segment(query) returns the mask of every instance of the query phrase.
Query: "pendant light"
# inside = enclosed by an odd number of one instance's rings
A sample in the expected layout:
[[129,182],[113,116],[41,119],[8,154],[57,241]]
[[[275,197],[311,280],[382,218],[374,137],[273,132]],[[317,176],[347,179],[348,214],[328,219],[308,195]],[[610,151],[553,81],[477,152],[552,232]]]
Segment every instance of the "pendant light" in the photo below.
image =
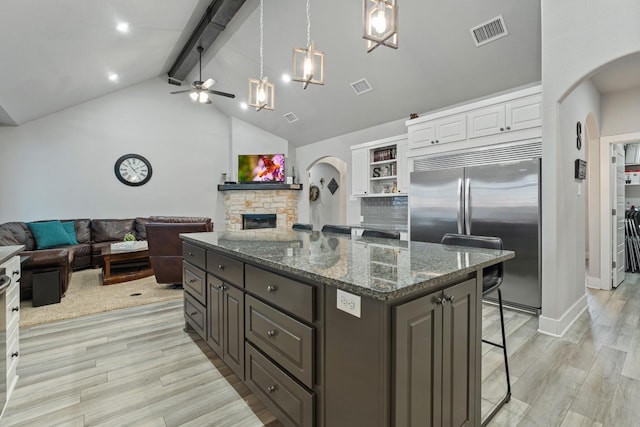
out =
[[396,49],[398,48],[397,19],[398,8],[395,0],[364,0],[364,32],[363,36],[367,41],[367,53],[371,52],[375,48],[382,45]]
[[292,63],[293,75],[292,80],[303,83],[303,89],[306,89],[310,83],[324,85],[324,52],[315,50],[314,44],[310,36],[310,0],[307,0],[306,7],[307,33],[307,48],[294,48],[293,53],[293,65]]
[[257,112],[263,109],[270,110],[274,110],[274,105],[275,89],[273,84],[268,82],[268,78],[263,75],[263,0],[260,0],[260,79],[249,79],[249,96],[248,105],[256,108]]

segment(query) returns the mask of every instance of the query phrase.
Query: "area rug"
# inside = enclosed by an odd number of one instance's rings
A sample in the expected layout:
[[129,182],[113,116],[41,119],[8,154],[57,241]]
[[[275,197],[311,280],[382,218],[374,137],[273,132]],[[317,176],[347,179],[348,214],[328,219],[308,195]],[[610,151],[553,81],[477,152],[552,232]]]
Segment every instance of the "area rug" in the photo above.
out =
[[78,271],[73,273],[66,295],[59,304],[52,304],[33,308],[31,300],[21,301],[20,326],[25,327],[60,320],[68,319],[90,314],[108,311],[123,308],[183,298],[183,289],[172,289],[167,285],[157,283],[154,276],[122,283],[102,286],[100,281],[101,269],[89,269]]

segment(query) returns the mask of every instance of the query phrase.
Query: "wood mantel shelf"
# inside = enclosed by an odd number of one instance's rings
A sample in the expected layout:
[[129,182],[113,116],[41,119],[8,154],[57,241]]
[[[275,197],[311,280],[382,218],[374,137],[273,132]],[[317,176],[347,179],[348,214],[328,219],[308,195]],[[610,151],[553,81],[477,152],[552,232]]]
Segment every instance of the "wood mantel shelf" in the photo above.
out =
[[244,184],[226,184],[218,185],[218,191],[250,190],[302,190],[302,184],[292,184],[270,183],[246,183]]

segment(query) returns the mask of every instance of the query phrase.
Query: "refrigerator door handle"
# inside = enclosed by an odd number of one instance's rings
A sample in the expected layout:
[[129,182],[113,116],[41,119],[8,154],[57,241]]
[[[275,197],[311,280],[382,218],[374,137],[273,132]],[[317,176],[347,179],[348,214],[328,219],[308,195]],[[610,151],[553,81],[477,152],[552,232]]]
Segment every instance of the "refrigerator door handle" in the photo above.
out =
[[470,178],[466,178],[465,181],[464,209],[465,234],[471,235],[471,205],[470,196],[471,198],[470,190],[471,182]]
[[463,234],[464,231],[463,228],[462,195],[463,188],[462,190],[463,182],[462,178],[458,178],[457,201],[457,224],[458,234]]

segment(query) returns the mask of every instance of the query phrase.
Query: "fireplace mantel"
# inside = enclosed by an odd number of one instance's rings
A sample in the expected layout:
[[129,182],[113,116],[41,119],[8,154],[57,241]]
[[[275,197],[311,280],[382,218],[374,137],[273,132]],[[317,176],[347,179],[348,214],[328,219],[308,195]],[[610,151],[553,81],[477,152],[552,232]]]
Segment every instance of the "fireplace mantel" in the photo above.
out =
[[244,184],[226,184],[218,185],[218,191],[252,190],[302,190],[302,184],[292,184],[270,183],[246,183]]

